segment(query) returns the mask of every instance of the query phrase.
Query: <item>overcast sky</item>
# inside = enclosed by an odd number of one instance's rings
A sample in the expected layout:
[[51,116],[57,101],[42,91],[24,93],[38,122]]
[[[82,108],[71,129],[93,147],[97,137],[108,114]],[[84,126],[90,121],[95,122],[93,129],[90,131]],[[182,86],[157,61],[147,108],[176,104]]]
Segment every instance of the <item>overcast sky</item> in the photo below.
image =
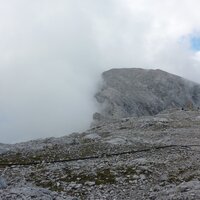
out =
[[0,142],[10,143],[52,136],[59,136],[76,131],[81,131],[88,128],[92,118],[92,113],[97,109],[93,96],[100,80],[100,73],[110,68],[125,67],[159,68],[185,77],[199,83],[200,69],[200,0],[169,0],[165,1],[157,0],[33,0],[0,0]]

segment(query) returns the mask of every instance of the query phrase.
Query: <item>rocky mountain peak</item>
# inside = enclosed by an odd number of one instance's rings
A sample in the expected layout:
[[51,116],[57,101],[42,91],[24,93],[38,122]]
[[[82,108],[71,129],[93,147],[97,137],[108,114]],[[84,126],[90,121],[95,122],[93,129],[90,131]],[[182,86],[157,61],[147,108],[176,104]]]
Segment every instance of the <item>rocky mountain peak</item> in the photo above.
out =
[[124,68],[122,69],[112,69],[103,73],[102,75],[103,81],[103,85],[95,96],[97,100],[101,106],[101,110],[99,114],[97,112],[94,116],[94,119],[111,118],[122,118],[135,116],[154,115],[164,110],[173,108],[200,107],[200,85],[191,81],[185,79],[176,75],[174,75],[158,69],[154,70],[150,70],[137,68]]

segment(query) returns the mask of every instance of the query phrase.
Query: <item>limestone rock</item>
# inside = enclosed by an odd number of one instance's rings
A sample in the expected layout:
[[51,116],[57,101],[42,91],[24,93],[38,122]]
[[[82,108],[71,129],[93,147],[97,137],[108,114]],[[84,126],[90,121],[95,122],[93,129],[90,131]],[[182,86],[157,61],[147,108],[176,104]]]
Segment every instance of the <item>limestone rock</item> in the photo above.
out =
[[42,188],[30,187],[25,187],[19,188],[15,187],[17,188],[11,188],[4,191],[0,193],[0,199],[4,200],[15,199],[30,199],[47,200],[73,200],[73,197],[67,196],[68,195],[62,196],[64,195],[60,195],[56,192],[53,192],[47,189]]
[[112,69],[103,73],[102,75],[103,79],[103,85],[99,92],[95,96],[97,100],[101,105],[102,109],[99,115],[95,114],[94,120],[101,120],[103,115],[104,118],[122,118],[134,116],[154,115],[164,110],[172,108],[180,108],[191,109],[196,108],[200,106],[200,85],[198,84],[175,75],[159,70],[151,70],[135,68],[129,69],[123,68],[125,69]]
[[5,189],[7,186],[6,181],[4,180],[5,179],[0,176],[0,189]]

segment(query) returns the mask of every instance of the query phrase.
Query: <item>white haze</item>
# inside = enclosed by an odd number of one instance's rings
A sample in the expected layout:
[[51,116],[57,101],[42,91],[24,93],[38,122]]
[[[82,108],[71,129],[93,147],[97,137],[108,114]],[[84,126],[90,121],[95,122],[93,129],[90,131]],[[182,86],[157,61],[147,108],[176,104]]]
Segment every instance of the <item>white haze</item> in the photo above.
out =
[[110,68],[125,67],[160,68],[198,82],[200,73],[200,53],[190,48],[190,37],[199,33],[200,27],[200,2],[196,0],[170,0],[166,1],[154,0],[62,0],[17,0],[0,0],[0,137],[0,142],[10,143],[45,137],[65,135],[75,131],[81,131],[88,128],[91,121],[93,112],[97,109],[93,96],[99,81],[101,72]]

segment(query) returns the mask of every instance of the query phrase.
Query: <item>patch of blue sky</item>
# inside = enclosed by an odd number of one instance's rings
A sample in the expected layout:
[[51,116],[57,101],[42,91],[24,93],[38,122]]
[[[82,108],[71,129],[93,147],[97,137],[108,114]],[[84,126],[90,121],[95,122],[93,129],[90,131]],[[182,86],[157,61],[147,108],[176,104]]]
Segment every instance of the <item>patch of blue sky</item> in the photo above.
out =
[[196,51],[200,51],[200,35],[194,35],[196,36],[191,36],[190,39],[190,45],[192,50]]
[[188,46],[188,49],[189,47],[192,51],[196,52],[200,51],[200,34],[194,33],[191,34],[183,36],[178,40],[179,44]]

